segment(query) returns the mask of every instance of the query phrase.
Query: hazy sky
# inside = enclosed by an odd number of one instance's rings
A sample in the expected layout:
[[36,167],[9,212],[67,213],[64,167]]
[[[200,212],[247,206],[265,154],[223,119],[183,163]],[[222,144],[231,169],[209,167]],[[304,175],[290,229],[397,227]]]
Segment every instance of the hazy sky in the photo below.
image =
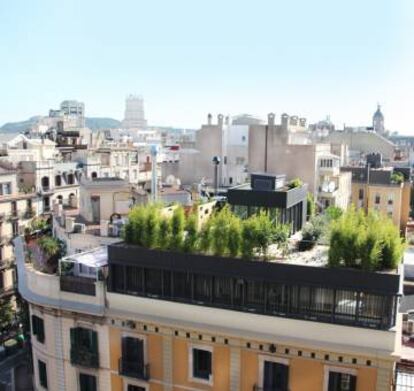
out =
[[414,136],[414,0],[272,0],[268,1],[190,0],[119,0],[115,1],[93,0],[36,0],[0,1],[0,123],[24,119],[35,114],[45,114],[65,99],[78,99],[85,102],[87,116],[109,116],[122,119],[126,94],[135,93],[144,95],[146,114],[150,124],[197,127],[204,121],[208,112],[228,114],[249,113],[265,117],[268,112],[297,114],[315,122],[329,114],[336,125],[368,125],[379,101],[382,105],[387,128]]

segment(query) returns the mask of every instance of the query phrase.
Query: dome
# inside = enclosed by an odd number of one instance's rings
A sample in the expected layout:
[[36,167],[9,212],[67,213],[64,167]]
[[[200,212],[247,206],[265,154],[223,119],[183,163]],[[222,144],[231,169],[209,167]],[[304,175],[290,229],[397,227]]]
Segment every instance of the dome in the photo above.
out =
[[376,112],[375,112],[373,117],[374,121],[376,119],[383,120],[384,118],[384,117],[381,111],[381,106],[379,105],[378,104]]

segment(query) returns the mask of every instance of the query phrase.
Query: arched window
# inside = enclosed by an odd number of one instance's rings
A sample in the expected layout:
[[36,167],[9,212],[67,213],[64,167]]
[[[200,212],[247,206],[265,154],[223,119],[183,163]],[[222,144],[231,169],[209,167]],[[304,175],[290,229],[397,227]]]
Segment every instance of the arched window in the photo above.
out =
[[94,178],[92,179],[97,178],[97,173],[96,172],[92,172],[91,177]]
[[62,180],[60,175],[56,175],[55,178],[55,186],[61,186],[62,184]]
[[74,175],[72,174],[68,174],[67,178],[67,182],[69,186],[70,185],[74,184]]
[[42,177],[41,181],[41,185],[43,190],[49,190],[49,177]]
[[63,202],[63,197],[64,196],[61,195],[57,196],[58,204],[60,204],[60,206]]

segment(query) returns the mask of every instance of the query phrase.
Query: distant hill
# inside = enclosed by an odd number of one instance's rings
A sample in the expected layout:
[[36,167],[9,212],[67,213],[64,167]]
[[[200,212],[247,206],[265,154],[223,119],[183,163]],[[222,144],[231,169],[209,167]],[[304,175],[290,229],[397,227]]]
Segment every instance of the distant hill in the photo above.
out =
[[17,133],[22,132],[28,129],[35,124],[40,117],[41,116],[35,116],[28,119],[28,120],[17,122],[13,122],[7,123],[0,127],[0,131],[3,132]]
[[[104,128],[117,128],[121,126],[121,122],[117,120],[112,118],[100,117],[86,117],[85,122],[87,127],[93,130]],[[36,123],[40,116],[35,116],[24,121],[7,123],[0,127],[0,132],[6,132],[17,133],[22,132],[32,127]]]
[[117,120],[112,118],[100,117],[86,117],[85,122],[87,127],[93,130],[105,128],[118,128],[121,126],[121,122]]

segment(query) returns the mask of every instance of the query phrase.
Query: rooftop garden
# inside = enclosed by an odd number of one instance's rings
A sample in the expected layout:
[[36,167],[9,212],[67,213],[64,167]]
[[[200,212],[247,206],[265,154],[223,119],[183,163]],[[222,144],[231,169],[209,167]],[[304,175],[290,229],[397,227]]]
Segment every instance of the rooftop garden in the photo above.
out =
[[128,223],[124,227],[123,236],[126,243],[139,245],[148,248],[237,258],[269,260],[278,258],[290,263],[308,263],[308,259],[319,258],[314,262],[321,266],[351,268],[372,271],[376,271],[396,269],[404,253],[404,243],[397,228],[388,217],[351,208],[344,213],[340,208],[330,207],[321,215],[312,214],[303,229],[300,240],[289,240],[289,226],[279,223],[264,211],[245,219],[241,219],[232,212],[228,206],[218,208],[202,226],[197,214],[197,206],[187,211],[181,206],[175,206],[172,212],[166,213],[162,205],[150,204],[135,207],[130,211]]
[[144,247],[221,256],[241,257],[249,259],[256,258],[266,259],[268,255],[268,250],[271,245],[276,245],[281,249],[286,248],[289,235],[289,226],[273,222],[268,214],[263,212],[243,220],[238,217],[226,206],[216,210],[205,223],[201,226],[197,215],[198,207],[194,207],[186,213],[183,207],[177,205],[172,214],[166,216],[161,205],[150,204],[143,206],[137,206],[130,212],[128,222],[125,226],[123,235],[126,243],[136,244]]

